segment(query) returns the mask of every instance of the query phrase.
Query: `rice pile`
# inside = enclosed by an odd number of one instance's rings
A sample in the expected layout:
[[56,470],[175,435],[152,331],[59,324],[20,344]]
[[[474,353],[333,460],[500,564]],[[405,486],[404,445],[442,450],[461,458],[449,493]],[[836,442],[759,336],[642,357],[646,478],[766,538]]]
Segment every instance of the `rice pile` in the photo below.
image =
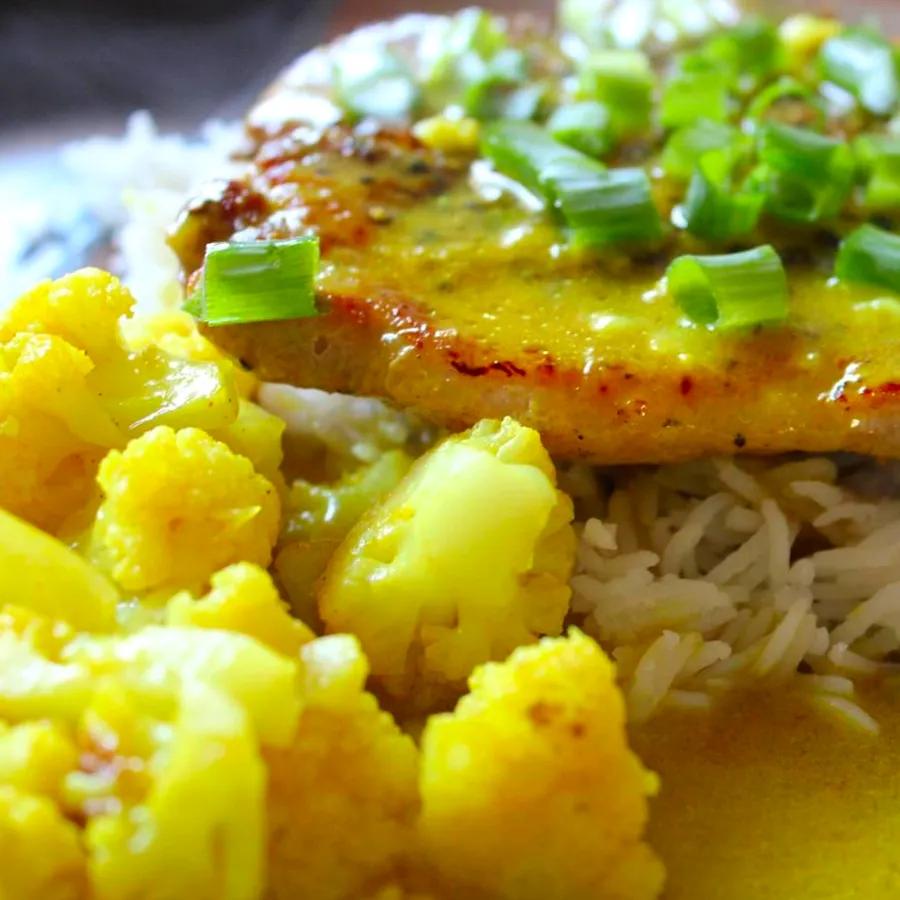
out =
[[[820,458],[707,460],[691,464],[597,470],[577,465],[561,471],[562,486],[575,497],[582,514],[572,605],[574,617],[614,655],[632,720],[640,723],[666,707],[705,709],[729,690],[765,683],[804,693],[815,705],[866,731],[877,731],[877,724],[854,699],[856,681],[892,674],[900,655],[900,500],[888,496],[895,488],[892,469],[875,463]],[[65,159],[81,176],[97,183],[98,211],[117,227],[122,272],[146,312],[172,307],[180,298],[175,257],[164,243],[165,232],[184,200],[206,177],[234,172],[228,156],[238,142],[236,125],[207,124],[196,141],[160,134],[146,112],[133,115],[123,140],[97,139],[67,149]],[[259,401],[287,421],[289,432],[313,435],[363,461],[408,438],[411,420],[378,401],[266,384]]]
[[581,473],[581,493],[595,509],[581,528],[577,572],[573,579],[573,609],[616,659],[633,721],[644,721],[664,706],[707,707],[718,694],[757,683],[782,684],[809,694],[814,703],[869,731],[878,725],[854,701],[854,680],[888,675],[896,669],[893,658],[900,645],[900,501],[882,496],[893,489],[890,469],[858,460],[843,471],[828,457],[793,460],[712,460],[637,470],[606,470],[598,474],[606,486],[590,496],[591,477]]

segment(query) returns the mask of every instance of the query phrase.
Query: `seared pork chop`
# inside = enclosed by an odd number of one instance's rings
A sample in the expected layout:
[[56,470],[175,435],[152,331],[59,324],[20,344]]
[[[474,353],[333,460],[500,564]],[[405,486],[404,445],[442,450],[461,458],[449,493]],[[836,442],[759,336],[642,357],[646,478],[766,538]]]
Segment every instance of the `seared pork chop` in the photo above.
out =
[[[320,314],[317,318],[210,328],[208,335],[265,380],[382,397],[456,430],[485,417],[510,415],[539,430],[552,454],[602,463],[662,462],[717,454],[845,450],[884,455],[900,453],[900,304],[872,290],[833,283],[818,254],[833,250],[833,237],[824,231],[805,230],[788,235],[780,245],[790,282],[790,315],[784,325],[728,334],[687,321],[661,282],[667,264],[680,250],[675,238],[648,253],[610,256],[571,249],[550,216],[493,178],[475,151],[443,152],[424,146],[408,127],[344,122],[329,84],[331,56],[377,43],[408,52],[427,36],[430,17],[412,17],[354,35],[298,61],[250,113],[247,125],[252,146],[246,177],[217,187],[188,207],[172,238],[190,284],[199,278],[205,245],[212,241],[281,238],[312,231],[320,236],[323,261],[318,282]],[[666,209],[666,184],[654,180],[659,203]]]

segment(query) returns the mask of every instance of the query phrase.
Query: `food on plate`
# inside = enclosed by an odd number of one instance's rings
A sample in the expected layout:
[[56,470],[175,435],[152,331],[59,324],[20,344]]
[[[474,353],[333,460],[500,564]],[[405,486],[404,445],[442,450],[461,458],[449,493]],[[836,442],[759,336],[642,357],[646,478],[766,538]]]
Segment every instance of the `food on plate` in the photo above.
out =
[[[413,16],[361,31],[302,57],[254,106],[230,178],[187,203],[169,238],[183,268],[183,289],[167,278],[158,229],[141,226],[153,245],[127,273],[141,302],[117,276],[90,268],[38,285],[0,313],[0,897],[4,900],[288,900],[580,900],[897,896],[899,820],[900,486],[894,418],[900,275],[897,58],[880,33],[804,13],[776,25],[720,3],[563,2],[560,31],[470,8],[450,16]],[[150,310],[158,288],[185,308]]]
[[[856,226],[895,207],[894,138],[884,124],[898,93],[890,48],[877,33],[796,19],[783,29],[753,19],[680,52],[649,56],[634,49],[589,49],[573,61],[552,40],[473,11],[454,19],[414,17],[352,36],[296,62],[250,112],[246,174],[210,188],[186,212],[172,239],[193,290],[217,295],[222,253],[203,254],[210,242],[230,241],[235,259],[255,243],[318,235],[322,260],[316,284],[317,314],[276,311],[266,323],[247,313],[219,319],[207,309],[211,338],[266,380],[383,397],[454,430],[507,414],[540,431],[552,455],[609,464],[667,462],[715,454],[845,450],[895,455],[897,307],[883,293],[898,286],[890,261],[898,248],[882,230]],[[341,75],[367,89],[342,93]],[[857,71],[854,54],[869,55],[871,68]]]

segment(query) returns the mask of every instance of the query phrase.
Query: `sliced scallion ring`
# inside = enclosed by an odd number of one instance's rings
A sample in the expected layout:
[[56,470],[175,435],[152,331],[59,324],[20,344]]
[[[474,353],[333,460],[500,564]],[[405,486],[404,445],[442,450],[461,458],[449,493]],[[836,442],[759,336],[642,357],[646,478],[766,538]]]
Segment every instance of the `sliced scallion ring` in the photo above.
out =
[[312,317],[318,314],[315,301],[315,281],[319,257],[318,238],[308,235],[292,239],[241,243],[215,243],[207,246],[201,286],[185,305],[185,309],[210,326]]
[[670,136],[663,150],[661,161],[662,168],[669,177],[686,182],[691,176],[700,158],[709,151],[735,147],[749,140],[735,128],[726,124],[703,119],[689,126],[674,131]]
[[394,122],[409,120],[419,103],[420,92],[412,73],[397,55],[385,50],[366,54],[352,55],[346,54],[334,65],[334,81],[339,102],[354,118],[370,117],[382,121]]
[[764,194],[752,187],[734,188],[732,172],[735,161],[734,154],[726,150],[708,152],[700,160],[690,182],[683,207],[683,212],[688,232],[708,240],[728,240],[747,235],[756,227],[764,202]]
[[556,182],[557,202],[575,245],[599,248],[617,244],[654,241],[662,236],[662,224],[652,197],[649,179],[641,168],[618,168],[601,171],[584,171],[580,177]]
[[582,101],[559,107],[548,120],[547,128],[553,138],[592,157],[601,157],[612,149],[613,140],[609,110],[603,104],[595,101]]
[[606,50],[593,53],[584,60],[579,73],[579,98],[599,101],[607,107],[610,113],[612,126],[617,135],[631,135],[643,132],[650,125],[655,77],[648,58],[644,53],[634,50]]
[[855,163],[849,146],[842,141],[809,130],[769,121],[760,128],[757,147],[760,163],[752,178],[766,196],[766,210],[778,218],[794,222],[809,223],[830,219],[838,213],[849,194],[855,178]]
[[729,112],[729,78],[720,70],[711,68],[704,71],[693,72],[689,71],[678,74],[667,81],[663,89],[660,108],[660,121],[666,128],[675,128],[692,124],[701,118],[721,122],[727,119]]
[[868,284],[884,288],[896,293],[900,293],[900,236],[867,223],[854,231],[842,242],[835,263],[835,273],[840,279],[850,282]]
[[769,244],[745,251],[717,256],[681,255],[671,263],[666,274],[669,292],[687,316],[697,324],[712,325],[721,330],[745,328],[785,321],[788,313],[788,297],[786,276],[780,257]]
[[889,116],[896,108],[900,91],[894,52],[890,44],[879,35],[867,29],[855,28],[849,29],[825,42],[820,53],[820,65],[823,76],[851,93],[867,111],[878,116]]

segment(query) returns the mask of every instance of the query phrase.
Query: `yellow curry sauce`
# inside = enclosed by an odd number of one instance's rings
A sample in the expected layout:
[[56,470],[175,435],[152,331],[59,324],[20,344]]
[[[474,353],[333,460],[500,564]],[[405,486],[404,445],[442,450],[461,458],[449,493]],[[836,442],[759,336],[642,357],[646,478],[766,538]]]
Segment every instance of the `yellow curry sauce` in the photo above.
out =
[[803,697],[775,692],[738,696],[708,713],[666,713],[632,731],[631,742],[644,761],[660,775],[662,788],[651,804],[648,838],[666,862],[668,875],[666,897],[670,900],[746,900],[888,898],[900,893],[900,725],[895,688],[862,689],[859,699],[882,725],[878,736],[864,734],[821,715]]

